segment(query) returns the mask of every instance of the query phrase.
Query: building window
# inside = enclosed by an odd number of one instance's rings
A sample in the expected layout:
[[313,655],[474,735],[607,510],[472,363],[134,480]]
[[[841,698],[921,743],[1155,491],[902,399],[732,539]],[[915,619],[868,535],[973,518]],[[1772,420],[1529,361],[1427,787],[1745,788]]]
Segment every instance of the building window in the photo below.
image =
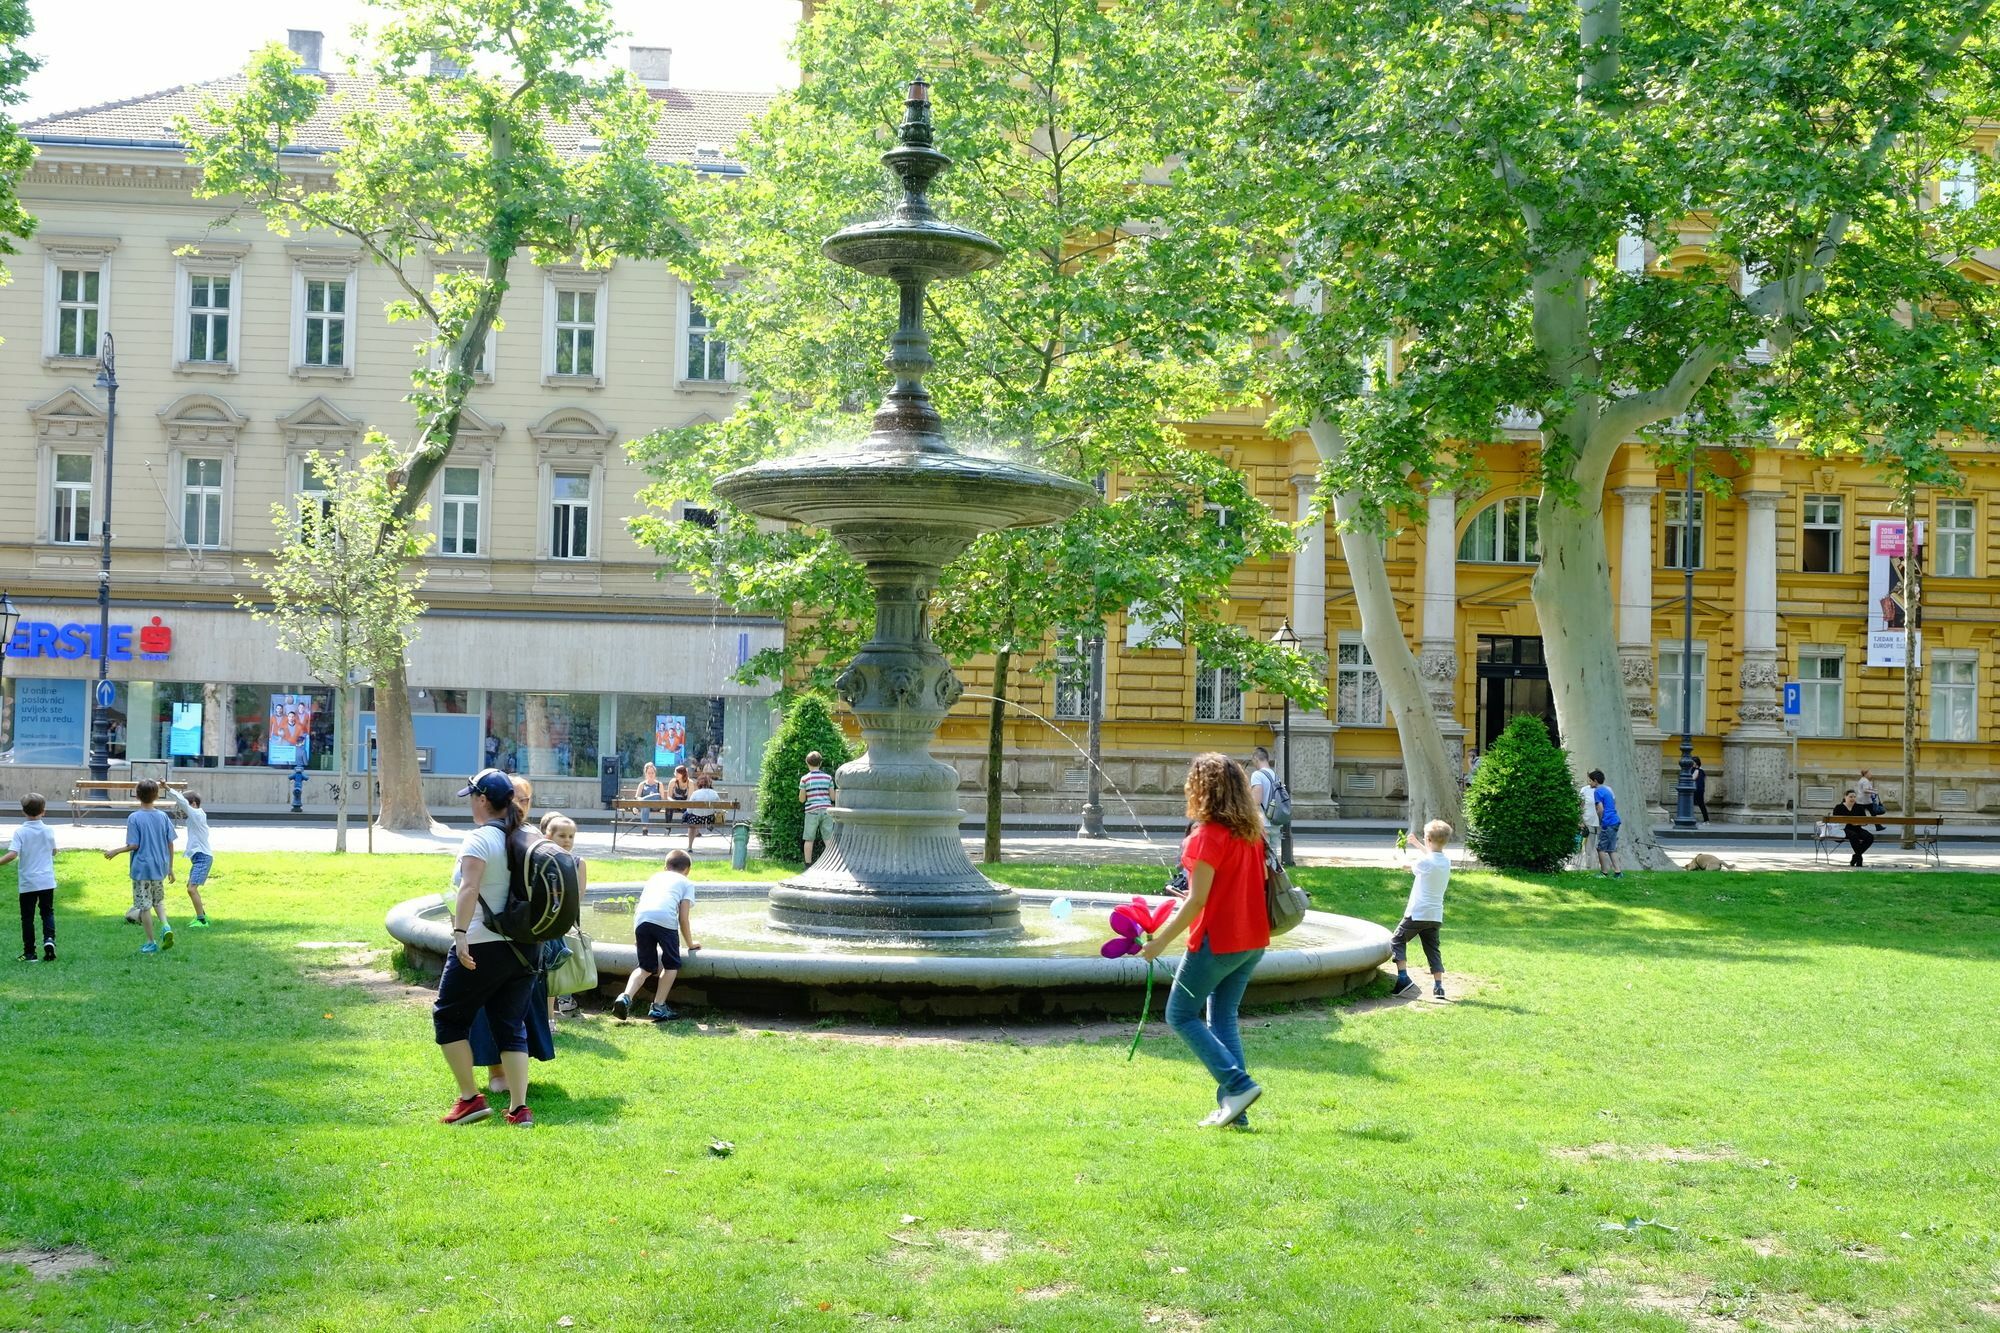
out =
[[64,268],[57,269],[57,293],[54,355],[63,357],[92,358],[98,355],[102,273],[98,268]]
[[1843,504],[1841,497],[1829,495],[1805,495],[1803,502],[1803,521],[1801,541],[1801,571],[1817,573],[1840,573],[1842,560]]
[[690,381],[721,382],[727,379],[727,357],[726,342],[717,335],[711,319],[701,307],[690,301],[687,310],[687,340],[686,379]]
[[595,290],[559,289],[555,289],[554,349],[553,374],[560,376],[596,377],[598,363],[598,317],[599,293]]
[[318,529],[329,521],[331,516],[332,500],[328,483],[314,468],[312,458],[301,458],[298,464],[300,471],[299,482],[294,501],[302,534],[307,541],[315,540]]
[[521,693],[493,690],[487,692],[485,751],[487,764],[505,771],[538,776],[596,777],[601,709],[598,694]]
[[442,470],[442,488],[440,554],[452,556],[471,556],[479,554],[479,529],[481,505],[481,473],[478,467],[447,467]]
[[349,317],[351,276],[309,276],[301,274],[298,296],[300,313],[299,340],[299,365],[304,368],[345,368],[349,366]]
[[90,541],[94,459],[88,454],[57,454],[54,458],[54,509],[51,530],[51,540],[58,543],[86,543]]
[[1079,721],[1088,719],[1090,698],[1090,657],[1085,642],[1076,639],[1058,648],[1056,661],[1057,667],[1054,690],[1054,717],[1058,720]]
[[1469,524],[1460,543],[1458,558],[1466,562],[1525,564],[1538,562],[1538,501],[1533,497],[1513,497],[1496,502],[1480,511]]
[[1687,502],[1685,494],[1670,494],[1665,497],[1665,569],[1703,568],[1705,545],[1705,495],[1698,493],[1694,498],[1691,524],[1684,521],[1683,510]]
[[1938,652],[1933,654],[1930,673],[1931,693],[1931,740],[1969,743],[1976,739],[1977,652]]
[[1844,661],[1840,653],[1801,653],[1800,660],[1801,708],[1801,735],[1817,737],[1840,737],[1844,728],[1843,675]]
[[1357,639],[1343,635],[1337,646],[1336,679],[1336,721],[1343,725],[1382,726],[1385,722],[1384,700],[1379,676],[1364,644]]
[[223,461],[219,458],[188,458],[183,461],[182,543],[191,548],[218,548],[222,546],[223,484]]
[[1945,163],[1949,173],[1939,181],[1939,203],[1947,208],[1969,209],[1976,203],[1980,193],[1979,162],[1975,155]]
[[1970,577],[1974,574],[1975,530],[1976,509],[1973,500],[1938,501],[1936,521],[1937,532],[1934,571],[1937,575],[1949,577]]
[[590,501],[591,479],[589,472],[555,471],[552,477],[552,529],[550,553],[552,558],[579,560],[590,558]]
[[1195,680],[1195,719],[1199,721],[1222,722],[1239,722],[1243,720],[1243,698],[1235,669],[1225,666],[1212,666],[1198,658]]
[[[1705,732],[1706,709],[1705,698],[1706,653],[1703,647],[1696,647],[1687,659],[1691,669],[1684,673],[1681,647],[1677,644],[1659,649],[1658,682],[1658,717],[1660,730],[1670,734],[1686,732],[1698,734]],[[1684,724],[1681,709],[1684,679],[1691,675],[1690,726]]]
[[186,361],[193,363],[226,363],[230,361],[231,301],[233,281],[230,276],[210,274],[191,274],[188,281]]

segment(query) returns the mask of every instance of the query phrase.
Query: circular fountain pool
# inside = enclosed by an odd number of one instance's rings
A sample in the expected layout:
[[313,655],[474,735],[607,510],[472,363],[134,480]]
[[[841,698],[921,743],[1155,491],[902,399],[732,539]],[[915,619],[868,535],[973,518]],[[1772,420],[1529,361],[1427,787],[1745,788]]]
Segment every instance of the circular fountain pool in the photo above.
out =
[[[767,920],[769,884],[703,884],[694,913],[702,950],[687,956],[672,995],[676,1004],[798,1015],[837,1014],[923,1018],[1132,1014],[1144,993],[1146,965],[1136,958],[1104,959],[1097,950],[1110,935],[1107,912],[1130,895],[1019,891],[1024,933],[1003,941],[954,943],[806,937],[772,928]],[[1301,925],[1275,941],[1257,968],[1246,1002],[1254,1005],[1334,995],[1367,983],[1389,955],[1389,931],[1371,922],[1312,911]],[[615,995],[636,963],[629,903],[640,883],[593,885],[582,921],[593,937],[602,994]],[[446,904],[435,894],[401,903],[388,914],[387,927],[414,962],[436,969],[451,945]],[[1067,921],[1052,916],[1049,904],[1066,895],[1073,906]],[[1163,1006],[1167,988],[1155,985],[1155,1006]]]

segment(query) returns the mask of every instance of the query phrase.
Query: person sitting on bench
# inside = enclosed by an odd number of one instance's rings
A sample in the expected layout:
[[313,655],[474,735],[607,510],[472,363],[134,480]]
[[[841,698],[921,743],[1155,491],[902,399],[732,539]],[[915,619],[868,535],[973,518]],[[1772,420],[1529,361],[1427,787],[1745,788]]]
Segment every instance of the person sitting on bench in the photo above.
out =
[[1834,808],[1829,817],[1853,849],[1849,864],[1853,867],[1862,867],[1864,854],[1876,839],[1874,834],[1861,822],[1839,822],[1862,820],[1871,812],[1859,804],[1854,790],[1850,789],[1844,793],[1842,802]]

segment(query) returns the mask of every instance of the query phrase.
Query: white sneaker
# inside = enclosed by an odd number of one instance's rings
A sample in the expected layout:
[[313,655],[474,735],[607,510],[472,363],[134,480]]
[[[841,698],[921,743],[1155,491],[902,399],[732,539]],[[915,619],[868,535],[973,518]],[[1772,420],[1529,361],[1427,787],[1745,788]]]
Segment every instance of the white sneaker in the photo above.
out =
[[1242,1093],[1224,1097],[1217,1111],[1201,1122],[1204,1127],[1218,1127],[1232,1122],[1260,1098],[1264,1089],[1254,1083]]

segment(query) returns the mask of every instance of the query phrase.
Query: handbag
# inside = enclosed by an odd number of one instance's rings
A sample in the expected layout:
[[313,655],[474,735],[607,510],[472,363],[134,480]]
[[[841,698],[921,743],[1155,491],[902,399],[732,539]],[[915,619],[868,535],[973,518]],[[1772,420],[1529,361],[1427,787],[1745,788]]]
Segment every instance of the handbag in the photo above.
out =
[[1303,920],[1309,904],[1306,893],[1291,883],[1275,848],[1267,848],[1265,863],[1265,896],[1270,932],[1274,937],[1288,932]]
[[565,940],[569,949],[568,955],[547,973],[548,992],[552,995],[568,995],[596,989],[599,979],[591,938],[579,924]]

